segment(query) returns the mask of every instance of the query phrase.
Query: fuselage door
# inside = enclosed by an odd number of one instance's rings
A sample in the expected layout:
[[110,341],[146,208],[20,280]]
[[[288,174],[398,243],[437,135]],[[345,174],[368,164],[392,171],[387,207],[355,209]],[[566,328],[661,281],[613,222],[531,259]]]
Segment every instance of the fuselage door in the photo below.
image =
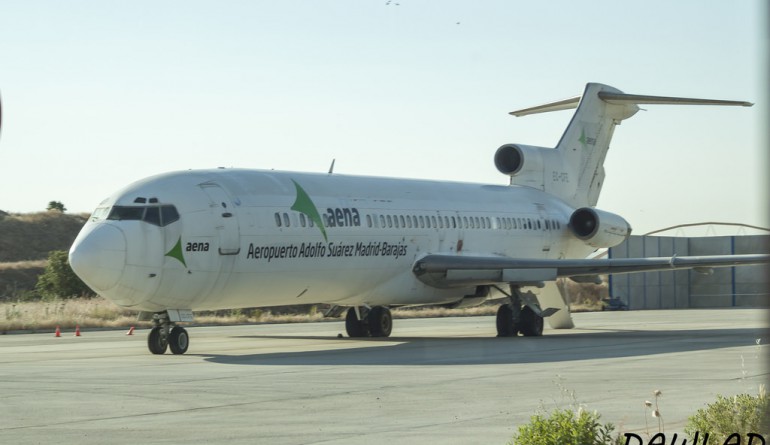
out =
[[551,222],[545,204],[536,203],[538,214],[538,219],[535,226],[539,232],[539,234],[542,238],[542,248],[543,256],[546,258],[550,257],[550,253],[552,245],[552,231]]
[[219,240],[219,253],[222,255],[237,255],[240,251],[240,241],[239,226],[237,216],[236,209],[227,193],[218,185],[212,183],[201,184],[201,187],[210,199],[210,205],[215,227]]

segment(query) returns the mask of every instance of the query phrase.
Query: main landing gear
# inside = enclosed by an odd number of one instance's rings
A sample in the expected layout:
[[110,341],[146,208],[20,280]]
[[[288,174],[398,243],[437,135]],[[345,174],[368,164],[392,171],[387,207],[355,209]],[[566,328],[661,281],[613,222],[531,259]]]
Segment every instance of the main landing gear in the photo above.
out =
[[164,354],[168,348],[174,354],[183,354],[187,351],[189,344],[189,337],[186,329],[170,321],[167,313],[157,313],[153,315],[153,327],[148,336],[148,348],[152,354]]
[[511,286],[511,293],[507,303],[500,306],[498,310],[496,324],[498,337],[508,337],[517,336],[519,332],[524,336],[542,336],[543,332],[544,318],[534,311],[531,306],[537,307],[536,302],[536,297],[530,292],[522,293],[518,286]]
[[387,307],[381,306],[375,306],[371,308],[361,307],[353,307],[349,308],[346,316],[346,331],[351,338],[364,337],[389,337],[391,333],[393,324],[391,312]]

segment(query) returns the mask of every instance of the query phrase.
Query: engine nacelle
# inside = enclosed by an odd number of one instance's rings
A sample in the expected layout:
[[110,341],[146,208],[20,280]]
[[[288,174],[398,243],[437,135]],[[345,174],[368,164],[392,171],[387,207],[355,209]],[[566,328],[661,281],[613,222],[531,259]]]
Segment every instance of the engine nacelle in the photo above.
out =
[[527,172],[542,171],[544,164],[544,152],[553,151],[552,149],[516,144],[507,144],[498,148],[494,156],[495,167],[502,173],[509,176],[516,176]]
[[619,245],[629,237],[632,229],[627,221],[619,215],[593,208],[585,207],[575,210],[570,218],[569,227],[573,234],[590,246],[597,248],[607,248]]
[[507,144],[500,147],[495,153],[494,160],[496,167],[501,173],[510,176],[512,184],[531,187],[561,196],[565,196],[574,187],[570,182],[572,168],[566,166],[562,153],[554,149],[518,144]]

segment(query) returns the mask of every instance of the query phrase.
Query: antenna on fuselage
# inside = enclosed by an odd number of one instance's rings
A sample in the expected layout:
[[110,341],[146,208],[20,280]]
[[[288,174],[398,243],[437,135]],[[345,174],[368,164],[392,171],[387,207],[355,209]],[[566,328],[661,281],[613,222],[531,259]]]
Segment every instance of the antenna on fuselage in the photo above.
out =
[[334,159],[333,159],[329,169],[328,174],[333,174],[333,170],[335,165],[336,158]]

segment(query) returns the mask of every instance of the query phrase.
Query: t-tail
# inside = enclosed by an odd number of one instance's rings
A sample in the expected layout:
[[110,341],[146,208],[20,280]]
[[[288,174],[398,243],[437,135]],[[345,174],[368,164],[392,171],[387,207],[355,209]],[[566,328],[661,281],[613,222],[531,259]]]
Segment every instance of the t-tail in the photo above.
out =
[[511,184],[537,188],[560,197],[575,208],[596,205],[604,180],[605,174],[603,165],[615,127],[623,120],[633,116],[639,109],[638,104],[704,105],[753,106],[749,102],[626,94],[615,88],[597,83],[589,83],[581,96],[510,112],[517,117],[533,114],[577,108],[570,122],[555,149],[514,144],[507,144],[499,148],[495,155],[495,163],[499,171],[511,177]]

